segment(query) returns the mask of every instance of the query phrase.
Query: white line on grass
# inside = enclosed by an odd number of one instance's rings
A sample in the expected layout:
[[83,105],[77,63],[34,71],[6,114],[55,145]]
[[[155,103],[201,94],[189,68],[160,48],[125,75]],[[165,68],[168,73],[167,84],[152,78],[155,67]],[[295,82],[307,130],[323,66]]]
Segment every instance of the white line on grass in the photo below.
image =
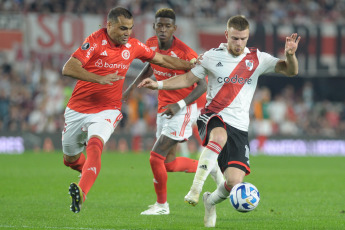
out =
[[[91,228],[75,227],[57,227],[45,226],[41,226],[38,228],[43,229],[61,229],[78,230],[109,230],[116,230],[114,229],[97,228]],[[29,228],[34,229],[38,227],[36,226],[35,227],[29,226],[16,226],[4,225],[0,225],[0,228],[17,228],[15,229],[22,228]]]

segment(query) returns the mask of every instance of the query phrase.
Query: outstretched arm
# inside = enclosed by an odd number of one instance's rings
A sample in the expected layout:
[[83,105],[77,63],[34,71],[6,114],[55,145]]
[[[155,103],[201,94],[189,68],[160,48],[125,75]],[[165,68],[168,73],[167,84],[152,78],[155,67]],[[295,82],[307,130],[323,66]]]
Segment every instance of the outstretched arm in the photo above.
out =
[[82,63],[77,59],[73,57],[71,57],[65,64],[62,69],[62,73],[64,76],[68,76],[79,80],[85,81],[102,84],[106,84],[113,85],[112,81],[113,82],[123,79],[125,77],[119,76],[117,74],[118,72],[104,76],[102,76],[89,72],[85,69],[82,67]]
[[173,117],[179,110],[190,104],[199,98],[203,93],[207,91],[207,84],[205,80],[204,79],[197,81],[197,87],[185,98],[176,103],[167,105],[167,106],[163,108],[167,109],[161,114],[170,116],[169,118]]
[[138,88],[148,88],[154,90],[173,90],[177,89],[186,88],[192,85],[200,80],[201,79],[197,77],[190,71],[184,74],[175,76],[171,78],[167,79],[163,81],[155,81],[149,78],[144,79],[138,86]]
[[132,83],[131,83],[123,94],[122,99],[123,101],[127,101],[129,98],[131,94],[131,93],[134,89],[143,79],[148,78],[152,76],[153,72],[152,68],[151,68],[149,63],[147,63],[139,74]]
[[178,58],[165,55],[158,53],[156,53],[153,59],[148,62],[167,68],[172,69],[185,70],[189,70],[195,66],[194,61],[189,62]]
[[278,61],[275,68],[275,72],[283,74],[287,76],[294,76],[298,74],[298,61],[296,56],[295,53],[298,47],[298,44],[301,38],[299,35],[298,37],[296,32],[289,37],[286,37],[285,50],[285,54],[286,58],[287,59]]

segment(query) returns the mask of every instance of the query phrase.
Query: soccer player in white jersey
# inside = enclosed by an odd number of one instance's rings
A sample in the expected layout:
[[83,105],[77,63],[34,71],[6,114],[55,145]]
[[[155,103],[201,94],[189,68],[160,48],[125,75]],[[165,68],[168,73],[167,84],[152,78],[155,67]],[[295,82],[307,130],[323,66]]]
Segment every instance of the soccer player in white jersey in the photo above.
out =
[[248,128],[249,124],[249,109],[256,87],[259,75],[276,72],[288,76],[295,76],[298,72],[298,62],[295,54],[301,37],[295,33],[285,39],[285,60],[281,60],[257,49],[246,47],[249,36],[249,23],[245,17],[239,15],[230,18],[227,23],[227,29],[224,33],[228,43],[220,44],[219,48],[212,49],[205,53],[200,64],[187,73],[162,81],[157,82],[150,79],[145,79],[137,86],[153,89],[173,90],[188,87],[208,75],[207,102],[197,121],[199,132],[205,147],[199,160],[199,165],[204,165],[204,170],[198,167],[191,189],[186,198],[190,199],[191,204],[198,202],[203,183],[210,171],[215,165],[218,157],[218,164],[222,171],[226,181],[217,188],[213,193],[205,192],[203,198],[205,209],[204,223],[206,227],[215,227],[216,221],[216,212],[215,205],[228,198],[231,188],[238,183],[243,182],[244,176],[250,174],[249,157]]

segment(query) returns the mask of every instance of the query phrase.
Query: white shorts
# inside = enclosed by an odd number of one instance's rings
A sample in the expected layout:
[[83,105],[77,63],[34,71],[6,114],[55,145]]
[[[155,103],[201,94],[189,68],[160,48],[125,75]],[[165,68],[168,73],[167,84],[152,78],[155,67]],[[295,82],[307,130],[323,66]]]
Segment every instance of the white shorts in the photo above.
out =
[[92,114],[86,114],[77,112],[67,107],[64,114],[65,120],[65,125],[64,129],[62,133],[62,145],[64,154],[71,156],[77,155],[83,151],[86,144],[90,137],[96,135],[101,137],[105,143],[108,141],[111,135],[114,131],[119,122],[123,117],[122,113],[118,110],[105,110],[98,113]]
[[195,102],[194,104],[187,106],[181,110],[177,113],[170,119],[165,115],[161,117],[162,113],[157,114],[157,127],[156,138],[158,139],[161,134],[163,134],[168,137],[174,140],[181,141],[186,141],[192,134],[192,125],[196,120],[198,115],[197,106]]

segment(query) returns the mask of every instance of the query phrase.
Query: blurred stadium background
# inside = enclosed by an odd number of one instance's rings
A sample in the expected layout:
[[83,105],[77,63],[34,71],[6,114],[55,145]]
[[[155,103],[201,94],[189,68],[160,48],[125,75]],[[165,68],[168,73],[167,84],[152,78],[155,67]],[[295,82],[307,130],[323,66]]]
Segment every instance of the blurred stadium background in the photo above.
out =
[[[302,37],[297,54],[300,67],[299,75],[294,78],[261,76],[251,108],[250,142],[252,154],[285,155],[345,155],[345,0],[288,1],[272,0],[264,1],[256,0],[234,1],[218,0],[179,1],[117,0],[104,0],[100,1],[82,0],[0,0],[0,153],[22,153],[26,150],[47,151],[61,150],[61,131],[63,127],[63,113],[76,81],[60,74],[62,66],[88,35],[105,25],[108,10],[115,6],[124,6],[134,14],[135,24],[133,36],[144,42],[153,34],[152,26],[155,11],[162,7],[169,7],[174,9],[177,15],[178,30],[176,35],[199,53],[218,46],[220,42],[225,42],[224,32],[227,19],[234,14],[243,14],[251,21],[251,32],[248,46],[255,46],[261,50],[283,58],[285,36],[295,32],[299,33]],[[107,150],[125,153],[131,151],[137,152],[150,150],[154,141],[157,98],[156,92],[145,90],[137,90],[129,102],[123,105],[124,118],[106,146]],[[134,61],[126,77],[127,84],[134,79],[144,64],[139,61]],[[199,149],[196,140],[192,137],[188,144],[190,152],[195,152]]]

